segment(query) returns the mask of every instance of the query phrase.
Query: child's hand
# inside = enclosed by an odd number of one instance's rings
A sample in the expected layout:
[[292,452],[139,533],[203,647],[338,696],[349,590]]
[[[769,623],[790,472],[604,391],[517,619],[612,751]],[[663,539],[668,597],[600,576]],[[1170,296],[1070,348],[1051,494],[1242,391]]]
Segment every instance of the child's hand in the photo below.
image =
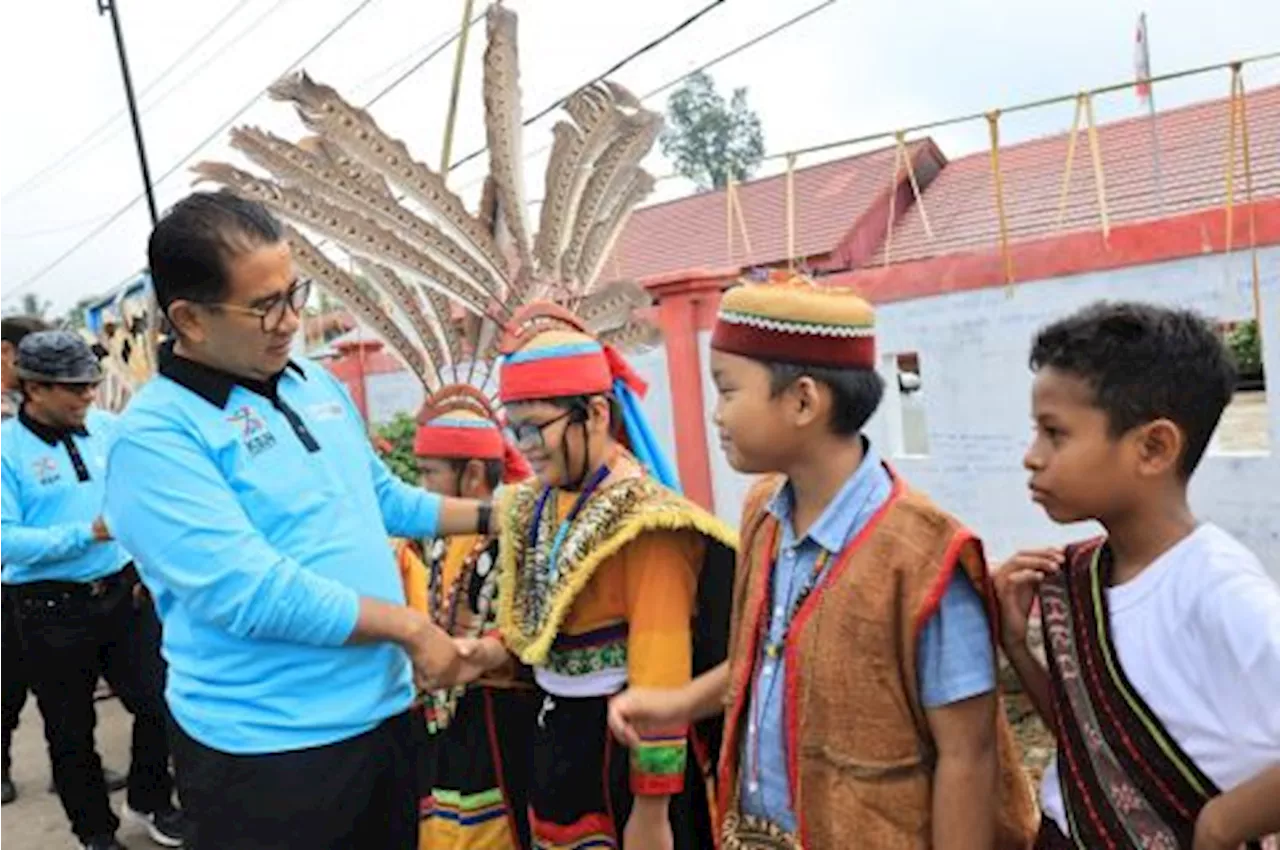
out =
[[1001,566],[993,578],[1000,606],[1004,640],[1006,647],[1025,647],[1029,615],[1034,602],[1039,584],[1045,575],[1053,573],[1060,569],[1064,562],[1063,550],[1055,548],[1021,551]]
[[629,747],[638,747],[640,740],[637,729],[664,728],[683,725],[688,722],[689,710],[685,704],[684,691],[677,689],[670,690],[643,688],[631,688],[611,698],[608,708],[608,720],[610,728],[617,739]]

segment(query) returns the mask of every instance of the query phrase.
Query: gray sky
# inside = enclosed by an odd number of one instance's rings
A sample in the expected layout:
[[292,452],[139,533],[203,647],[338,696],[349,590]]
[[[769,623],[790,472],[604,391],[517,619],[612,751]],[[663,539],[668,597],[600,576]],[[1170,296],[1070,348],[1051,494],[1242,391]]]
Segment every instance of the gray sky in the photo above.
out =
[[[769,153],[1116,82],[1133,75],[1133,33],[1139,11],[1147,10],[1155,74],[1271,51],[1280,47],[1280,4],[1266,0],[1074,0],[1068,4],[1007,0],[926,0],[911,4],[841,0],[808,20],[714,68],[721,90],[743,85],[762,118]],[[60,0],[42,3],[7,2],[0,17],[3,110],[8,124],[0,174],[0,282],[9,307],[8,294],[141,191],[130,130],[123,114],[95,145],[28,189],[13,192],[123,107],[124,98],[108,20],[97,15],[94,0]],[[196,49],[141,101],[152,174],[165,172],[358,4],[359,0],[249,0],[215,38]],[[525,114],[531,114],[704,5],[702,0],[507,0],[519,15]],[[362,103],[459,24],[460,0],[375,0],[304,66],[313,76]],[[815,4],[817,0],[729,0],[689,29],[621,71],[616,80],[641,94]],[[135,84],[141,92],[240,0],[120,0]],[[142,267],[149,224],[142,201],[31,288],[61,311],[81,297],[105,291]],[[375,117],[426,162],[438,166],[452,61],[449,50],[374,107]],[[483,144],[479,90],[483,26],[471,30],[454,158]],[[1005,142],[1068,130],[1073,106],[1066,105],[1009,117],[1001,126]],[[1161,108],[1227,94],[1226,71],[1158,86]],[[296,138],[301,129],[287,106],[262,99],[240,119]],[[944,130],[935,136],[951,158],[985,145],[984,123]],[[1096,105],[1099,121],[1140,113],[1142,106],[1127,92],[1102,98]],[[189,191],[192,179],[184,167],[157,187],[162,209]],[[473,184],[487,168],[483,157],[456,171],[449,182],[474,203]],[[1280,82],[1280,61],[1246,68],[1250,88]],[[545,154],[525,164],[530,198],[540,197]],[[549,142],[550,116],[525,131],[526,153]],[[687,194],[689,185],[674,180],[661,183],[654,200]],[[231,157],[221,138],[193,160]],[[192,74],[204,59],[228,42],[235,42],[198,74]],[[670,170],[656,152],[649,168],[659,175]]]

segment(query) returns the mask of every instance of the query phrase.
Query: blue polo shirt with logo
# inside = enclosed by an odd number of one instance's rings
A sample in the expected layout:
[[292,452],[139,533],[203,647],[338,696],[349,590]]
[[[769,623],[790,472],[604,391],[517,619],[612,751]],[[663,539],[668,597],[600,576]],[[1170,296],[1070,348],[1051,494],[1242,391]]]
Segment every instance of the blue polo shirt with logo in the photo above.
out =
[[164,628],[163,651],[169,666],[167,697],[174,718],[189,736],[209,747],[234,754],[284,752],[346,740],[407,709],[413,697],[411,665],[402,648],[391,644],[344,645],[356,625],[360,596],[404,604],[403,591],[387,536],[428,537],[436,533],[440,498],[397,479],[377,457],[346,391],[323,367],[297,361],[265,384],[238,378],[176,355],[171,347],[161,351],[159,375],[147,384],[124,413],[108,465],[107,519],[153,594]]
[[23,408],[16,417],[7,419],[1,429],[3,496],[0,511],[0,559],[4,584],[23,584],[39,581],[91,582],[120,571],[129,558],[115,542],[96,540],[91,526],[102,513],[105,493],[106,459],[117,420],[111,414],[91,408],[84,427],[72,430],[56,429],[32,419]]

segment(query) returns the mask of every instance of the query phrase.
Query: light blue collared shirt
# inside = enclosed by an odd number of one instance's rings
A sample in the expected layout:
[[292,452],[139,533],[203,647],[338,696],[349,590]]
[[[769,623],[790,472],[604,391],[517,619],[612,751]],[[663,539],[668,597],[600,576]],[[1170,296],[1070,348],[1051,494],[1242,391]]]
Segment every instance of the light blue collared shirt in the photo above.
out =
[[[792,521],[793,494],[789,485],[782,486],[766,508],[781,524],[778,561],[774,568],[773,607],[769,613],[768,642],[780,644],[785,634],[787,616],[822,552],[829,552],[828,567],[888,500],[892,491],[892,479],[874,449],[867,442],[864,460],[802,539],[797,542]],[[962,570],[956,570],[937,612],[926,624],[919,639],[918,666],[922,701],[926,708],[935,708],[986,693],[995,688],[994,652],[983,602]],[[772,658],[764,655],[756,672],[751,698],[747,733],[743,738],[741,799],[744,811],[793,832],[798,828],[790,804],[785,733],[783,719],[785,660],[781,654]]]
[[163,651],[169,665],[166,699],[178,724],[193,738],[211,748],[237,754],[274,753],[324,745],[355,737],[409,707],[413,694],[410,662],[402,649],[389,643],[344,646],[357,623],[360,596],[404,604],[403,590],[387,536],[430,537],[436,533],[440,498],[396,479],[373,452],[363,424],[340,383],[315,363],[292,364],[271,384],[255,388],[169,352],[162,352],[160,374],[146,385],[124,414],[108,464],[107,519],[153,594],[163,626]]
[[25,412],[5,421],[2,429],[3,455],[3,492],[0,547],[4,584],[20,584],[38,581],[90,582],[117,572],[128,562],[128,556],[115,541],[97,541],[91,526],[102,513],[106,486],[106,459],[117,421],[113,415],[91,408],[82,433],[61,433],[28,418]]

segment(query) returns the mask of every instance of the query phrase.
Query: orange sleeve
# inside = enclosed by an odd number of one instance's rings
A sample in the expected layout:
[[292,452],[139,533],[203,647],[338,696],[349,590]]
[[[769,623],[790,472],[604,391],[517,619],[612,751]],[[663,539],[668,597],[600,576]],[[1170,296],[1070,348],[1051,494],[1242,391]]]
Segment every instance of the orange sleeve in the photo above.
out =
[[[625,548],[625,604],[628,627],[628,681],[632,687],[677,688],[690,682],[692,669],[691,620],[698,571],[705,545],[700,535],[690,532],[646,533]],[[687,727],[647,731],[631,754],[631,781],[633,793],[645,795],[677,794],[683,789],[687,752]]]
[[427,567],[408,542],[400,540],[395,546],[396,558],[403,586],[406,603],[409,607],[424,614],[428,613],[427,593],[428,589],[428,574]]

